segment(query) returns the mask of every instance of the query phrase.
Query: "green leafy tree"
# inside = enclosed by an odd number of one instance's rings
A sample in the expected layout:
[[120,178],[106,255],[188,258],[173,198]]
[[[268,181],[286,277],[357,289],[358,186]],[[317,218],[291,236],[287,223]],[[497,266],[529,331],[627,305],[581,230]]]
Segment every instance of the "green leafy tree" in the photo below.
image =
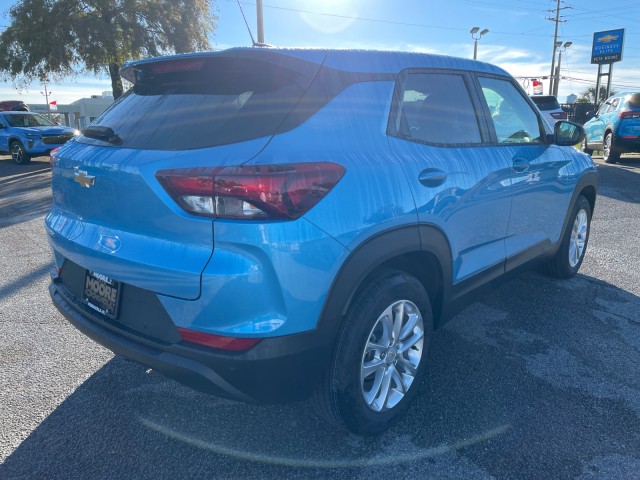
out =
[[[577,100],[577,103],[599,104],[603,102],[607,99],[606,86],[602,85],[600,87],[600,97],[596,102],[596,88],[595,86],[587,88],[586,90],[581,93]],[[613,90],[609,92],[609,96],[616,94]]]
[[210,49],[208,35],[214,31],[216,18],[211,12],[211,0],[23,0],[18,2],[9,10],[10,24],[0,36],[0,75],[13,81],[16,86],[23,87],[35,79],[60,81],[64,77],[85,72],[106,73],[110,76],[114,98],[121,96],[124,90],[118,72],[124,61],[152,56]]

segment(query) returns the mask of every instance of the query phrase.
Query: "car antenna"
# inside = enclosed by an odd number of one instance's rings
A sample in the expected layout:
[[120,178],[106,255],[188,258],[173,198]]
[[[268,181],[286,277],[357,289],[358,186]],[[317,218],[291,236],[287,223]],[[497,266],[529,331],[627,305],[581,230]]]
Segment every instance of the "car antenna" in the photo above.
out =
[[251,39],[252,45],[252,46],[256,46],[256,43],[252,34],[251,30],[249,26],[244,12],[240,2],[241,1],[237,0],[237,3],[239,7],[245,23],[247,29]]

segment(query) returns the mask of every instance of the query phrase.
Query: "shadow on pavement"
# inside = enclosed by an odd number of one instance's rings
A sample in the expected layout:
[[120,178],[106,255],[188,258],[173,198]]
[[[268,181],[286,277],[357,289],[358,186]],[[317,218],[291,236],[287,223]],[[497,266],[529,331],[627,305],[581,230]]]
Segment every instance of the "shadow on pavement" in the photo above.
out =
[[54,266],[53,263],[47,263],[34,270],[31,270],[26,274],[21,277],[14,280],[10,283],[2,283],[0,287],[0,299],[19,292],[22,288],[35,282],[48,274]]
[[51,207],[51,170],[48,160],[35,160],[26,166],[17,165],[10,159],[0,159],[0,228],[24,222],[33,220],[46,214]]
[[474,304],[436,333],[431,354],[432,365],[423,391],[405,419],[388,432],[376,438],[361,438],[330,430],[317,419],[309,402],[282,406],[254,406],[203,395],[116,356],[81,385],[26,438],[0,468],[1,478],[138,478],[479,478],[574,478],[588,473],[587,479],[608,477],[603,469],[615,467],[617,474],[636,471],[640,438],[640,346],[639,297],[583,274],[569,281],[555,281],[531,272],[513,280],[479,303]]
[[600,161],[597,163],[598,173],[600,177],[599,182],[598,195],[604,196],[627,203],[640,203],[640,156],[623,156],[617,164],[610,165]]

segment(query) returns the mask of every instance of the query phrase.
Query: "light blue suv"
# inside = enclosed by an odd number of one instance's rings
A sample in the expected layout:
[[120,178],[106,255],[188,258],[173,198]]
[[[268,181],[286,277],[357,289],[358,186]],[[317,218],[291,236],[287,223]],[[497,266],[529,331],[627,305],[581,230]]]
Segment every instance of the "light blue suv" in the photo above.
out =
[[15,163],[22,165],[29,163],[32,157],[47,156],[54,149],[60,146],[75,136],[78,132],[71,128],[59,125],[45,116],[25,111],[12,111],[10,112],[0,112],[0,153],[10,153]]
[[507,72],[486,63],[441,56],[392,52],[249,48],[152,59],[126,64],[120,73],[135,86],[53,157],[53,207],[45,221],[57,268],[49,290],[56,306],[76,328],[111,350],[203,391],[251,402],[291,402],[313,396],[320,412],[329,422],[359,434],[377,434],[390,426],[411,404],[425,375],[432,333],[484,288],[522,267],[543,260],[552,275],[568,279],[578,271],[585,255],[596,194],[596,169],[590,157],[571,148],[583,138],[582,127],[560,120],[549,135],[534,104]]
[[591,119],[584,124],[586,135],[583,141],[583,152],[590,154],[595,150],[601,150],[606,163],[614,164],[619,161],[622,153],[640,152],[640,92],[627,92],[614,95],[607,99]]

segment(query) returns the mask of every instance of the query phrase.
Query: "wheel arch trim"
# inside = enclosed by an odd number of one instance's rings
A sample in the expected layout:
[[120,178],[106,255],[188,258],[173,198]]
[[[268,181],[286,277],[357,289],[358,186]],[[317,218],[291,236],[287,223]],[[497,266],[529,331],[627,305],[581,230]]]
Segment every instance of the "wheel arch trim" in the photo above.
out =
[[14,136],[12,136],[8,138],[7,143],[8,147],[10,148],[12,142],[17,141],[24,149],[24,143],[20,137]]
[[558,242],[553,250],[554,255],[561,244],[567,229],[572,221],[571,214],[579,196],[581,195],[585,196],[591,207],[591,216],[593,216],[597,195],[598,175],[596,171],[589,171],[581,176],[572,194],[571,202],[564,219],[562,233]]
[[[441,297],[438,301],[445,304],[450,294],[452,281],[451,249],[445,234],[436,226],[429,224],[415,224],[384,231],[365,241],[352,252],[342,265],[330,288],[322,309],[317,326],[323,337],[332,342],[343,323],[343,319],[355,296],[372,273],[395,259],[412,254],[428,254],[438,262],[441,276]],[[432,305],[435,299],[431,299]],[[423,283],[423,279],[419,279]]]

